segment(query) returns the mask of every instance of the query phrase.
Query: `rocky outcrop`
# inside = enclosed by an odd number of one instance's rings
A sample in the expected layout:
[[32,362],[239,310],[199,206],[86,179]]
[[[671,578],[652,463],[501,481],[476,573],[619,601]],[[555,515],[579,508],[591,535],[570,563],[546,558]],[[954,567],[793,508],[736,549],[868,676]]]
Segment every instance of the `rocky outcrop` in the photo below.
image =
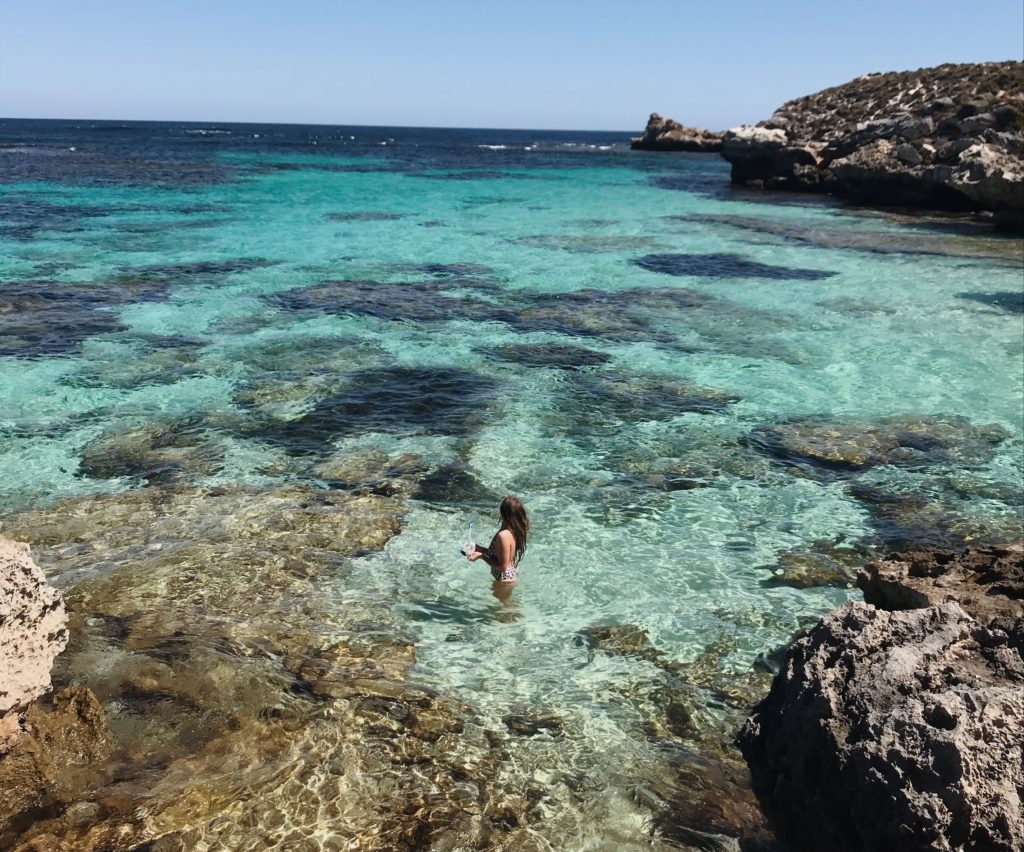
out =
[[724,133],[687,127],[671,119],[664,118],[657,113],[652,113],[642,136],[631,138],[631,148],[641,150],[672,151],[720,152],[722,149]]
[[925,550],[873,564],[860,578],[866,602],[848,602],[825,617],[807,635],[794,644],[769,693],[741,730],[739,743],[752,773],[754,789],[781,839],[796,850],[945,850],[980,849],[1010,852],[1024,847],[1021,793],[1024,782],[1024,543],[1010,546],[969,549],[961,554]]
[[63,600],[59,592],[47,583],[44,575],[31,558],[28,545],[0,537],[0,755],[18,738],[20,718],[32,702],[51,688],[50,673],[54,658],[66,647],[68,635],[66,627],[67,620]]
[[997,222],[1015,229],[1024,229],[1024,66],[1018,62],[944,65],[915,71],[867,74],[851,82],[785,103],[766,121],[726,132],[722,152],[732,166],[732,181],[754,187],[829,192],[864,203],[942,209],[992,211]]

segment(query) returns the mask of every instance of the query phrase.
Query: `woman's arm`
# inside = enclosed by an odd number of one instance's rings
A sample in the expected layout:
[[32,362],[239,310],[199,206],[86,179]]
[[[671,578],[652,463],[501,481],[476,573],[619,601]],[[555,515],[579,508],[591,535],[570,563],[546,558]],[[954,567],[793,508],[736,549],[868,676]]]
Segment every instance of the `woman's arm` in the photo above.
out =
[[493,551],[489,548],[483,548],[481,545],[477,544],[474,551],[467,556],[470,561],[475,561],[482,558],[490,567],[499,567]]

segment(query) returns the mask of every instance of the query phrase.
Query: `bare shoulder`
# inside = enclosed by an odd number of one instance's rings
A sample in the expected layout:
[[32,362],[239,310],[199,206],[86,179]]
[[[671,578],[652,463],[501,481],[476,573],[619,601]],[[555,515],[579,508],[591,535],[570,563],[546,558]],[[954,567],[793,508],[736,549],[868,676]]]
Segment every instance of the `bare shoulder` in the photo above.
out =
[[513,534],[511,531],[503,529],[498,532],[495,537],[504,551],[511,557],[515,550],[515,539]]

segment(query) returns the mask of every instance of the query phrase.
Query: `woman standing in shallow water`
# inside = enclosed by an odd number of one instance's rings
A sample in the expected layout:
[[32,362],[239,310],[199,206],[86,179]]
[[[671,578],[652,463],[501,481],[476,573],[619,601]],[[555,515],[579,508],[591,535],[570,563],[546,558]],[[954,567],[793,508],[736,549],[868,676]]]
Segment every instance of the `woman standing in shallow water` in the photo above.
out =
[[478,545],[467,556],[470,562],[482,559],[489,565],[494,583],[494,594],[503,602],[507,601],[513,587],[518,581],[518,567],[527,545],[530,523],[525,507],[520,499],[514,496],[506,496],[502,501],[499,508],[501,524],[488,547],[484,548]]

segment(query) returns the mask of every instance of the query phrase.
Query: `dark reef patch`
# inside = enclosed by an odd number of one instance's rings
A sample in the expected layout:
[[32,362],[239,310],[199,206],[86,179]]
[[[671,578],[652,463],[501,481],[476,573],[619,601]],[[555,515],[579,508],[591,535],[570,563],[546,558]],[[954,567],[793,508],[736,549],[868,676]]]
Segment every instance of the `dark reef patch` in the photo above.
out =
[[604,364],[611,360],[611,356],[586,348],[568,344],[550,343],[539,343],[535,344],[509,344],[486,350],[487,354],[507,362],[533,367],[546,367],[569,370],[578,370],[584,367]]
[[583,254],[651,249],[663,245],[656,237],[625,235],[559,235],[551,234],[520,237],[508,241],[515,245],[565,251]]
[[325,217],[328,221],[337,222],[387,221],[404,218],[408,214],[394,212],[380,211],[357,211],[353,212],[328,213]]
[[668,217],[679,222],[731,227],[746,233],[755,233],[779,242],[830,249],[849,250],[880,254],[899,254],[983,259],[1020,267],[1021,263],[1021,241],[1003,237],[993,238],[990,232],[973,230],[964,234],[962,229],[951,235],[947,233],[934,233],[910,227],[884,230],[853,229],[848,227],[826,227],[818,220],[802,222],[767,217],[724,214],[700,214]]
[[705,307],[714,301],[713,297],[682,289],[665,288],[637,289],[617,291],[587,289],[558,294],[546,294],[533,297],[528,305],[517,312],[508,322],[523,332],[546,332],[584,337],[598,337],[629,342],[651,341],[672,344],[676,342],[676,334],[657,330],[655,323],[667,316],[678,316],[693,309]]
[[[8,148],[4,153],[3,167],[0,171],[0,184],[47,183],[75,186],[120,187],[140,186],[187,190],[231,181],[237,172],[228,164],[192,156],[152,158],[152,146],[138,144],[140,138],[130,131],[123,145],[111,147],[102,144],[69,150],[64,139],[60,145],[38,145],[33,138],[31,145],[20,149]],[[173,153],[165,150],[162,155]]]
[[122,208],[71,204],[66,205],[50,203],[36,196],[22,197],[11,196],[0,198],[0,238],[4,238],[27,242],[35,239],[40,232],[51,231],[67,232],[79,229],[82,219],[102,217],[121,212]]
[[836,272],[824,270],[774,266],[753,261],[734,254],[723,253],[699,254],[668,253],[648,255],[632,260],[631,263],[653,272],[676,276],[727,278],[757,278],[771,280],[797,280],[816,281],[836,276]]
[[365,281],[334,281],[321,283],[314,287],[299,289],[269,295],[265,298],[273,304],[292,310],[319,310],[327,313],[367,315],[386,320],[400,320],[422,322],[443,322],[462,319],[471,319],[481,321],[507,321],[514,316],[510,310],[481,300],[448,295],[442,291],[454,284],[450,281],[384,282]]
[[415,499],[447,505],[456,504],[473,504],[490,507],[501,500],[501,496],[487,488],[476,475],[458,463],[436,468],[421,479],[413,495]]
[[148,265],[124,269],[123,277],[148,277],[174,279],[217,277],[273,266],[277,262],[262,258],[245,257],[221,260]]
[[191,419],[182,421],[160,422],[145,422],[135,426],[122,426],[104,433],[87,444],[83,450],[79,470],[85,476],[101,479],[127,477],[141,480],[150,485],[177,481],[191,482],[197,477],[215,473],[224,463],[224,450],[221,444],[210,441],[209,430],[201,420]]
[[279,445],[296,454],[321,454],[330,448],[332,439],[371,432],[427,434],[462,438],[479,428],[487,418],[487,408],[499,384],[492,378],[475,372],[449,367],[396,367],[362,370],[348,375],[348,388],[319,400],[311,411],[294,420],[271,423],[253,433],[254,437]]
[[956,294],[958,298],[975,301],[1012,314],[1024,315],[1024,291],[1006,291],[989,293],[979,292],[965,292]]
[[721,412],[737,401],[737,397],[712,389],[699,387],[689,382],[669,376],[652,374],[587,372],[576,374],[560,388],[555,410],[546,417],[551,427],[566,434],[585,436],[594,430],[626,423],[667,420],[684,413],[712,414]]
[[480,264],[467,262],[449,263],[451,264],[437,263],[407,264],[397,268],[405,271],[428,275],[438,279],[459,279],[486,278],[494,273],[490,267]]
[[425,171],[416,171],[408,172],[409,177],[433,180],[467,181],[508,179],[517,180],[523,180],[538,179],[534,176],[527,174],[486,169],[465,170],[443,172]]
[[158,300],[166,296],[166,285],[159,281],[138,281],[126,283],[117,278],[107,282],[75,284],[32,279],[0,282],[0,356],[37,357],[67,353],[76,350],[80,343],[91,336],[123,329],[115,311],[118,306],[142,300]]
[[972,517],[940,503],[925,494],[892,489],[861,483],[852,483],[846,491],[867,510],[874,536],[866,543],[875,546],[888,553],[910,550],[921,547],[938,547],[961,551],[969,545],[984,544],[995,544],[1019,539],[1024,531],[1019,514],[991,517]]

